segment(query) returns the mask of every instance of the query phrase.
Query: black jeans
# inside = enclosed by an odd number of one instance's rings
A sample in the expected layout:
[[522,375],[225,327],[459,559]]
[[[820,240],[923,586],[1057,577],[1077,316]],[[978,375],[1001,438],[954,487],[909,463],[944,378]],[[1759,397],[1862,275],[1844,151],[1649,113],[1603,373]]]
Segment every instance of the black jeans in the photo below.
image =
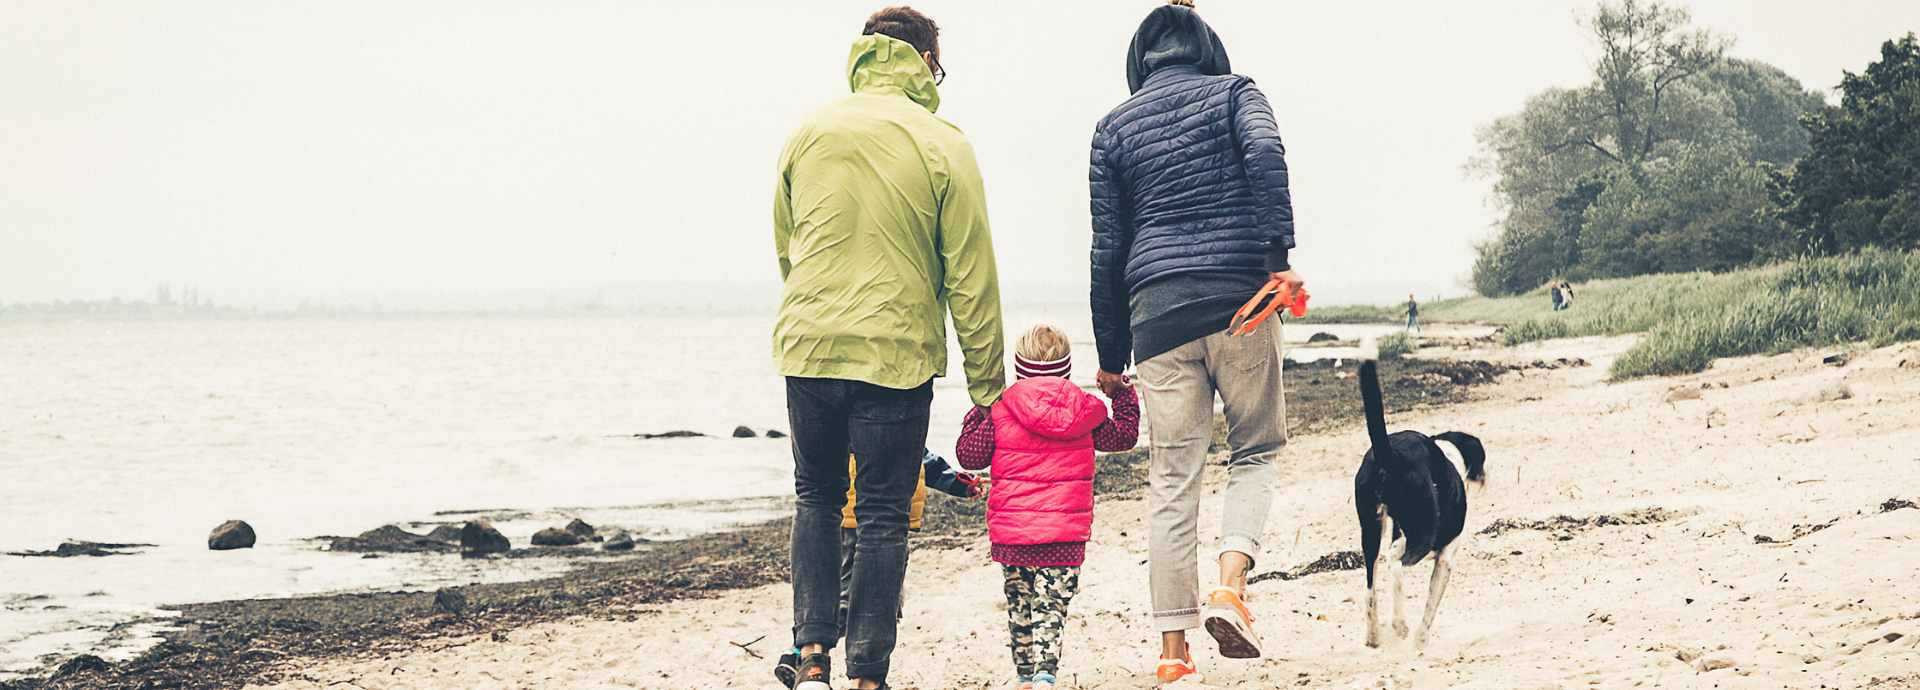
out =
[[[852,582],[853,565],[857,552],[857,529],[847,528],[841,528],[840,593],[837,614],[838,637],[844,638],[846,634],[846,619],[849,611]],[[896,618],[904,618],[904,582],[899,612]],[[910,533],[907,554],[907,559],[910,564],[911,538]]]
[[908,517],[927,435],[932,381],[910,390],[891,389],[853,380],[787,378],[788,407],[795,464],[796,508],[792,542],[795,647],[836,644],[840,587],[840,520],[849,481],[849,454],[860,457],[855,485],[857,531],[846,624],[847,676],[884,682],[895,643],[901,588],[905,576]]

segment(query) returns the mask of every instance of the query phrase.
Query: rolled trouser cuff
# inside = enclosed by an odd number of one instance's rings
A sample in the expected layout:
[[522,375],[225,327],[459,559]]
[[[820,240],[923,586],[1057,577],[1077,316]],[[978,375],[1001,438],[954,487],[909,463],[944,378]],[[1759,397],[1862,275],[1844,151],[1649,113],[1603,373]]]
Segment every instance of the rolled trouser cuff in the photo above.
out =
[[795,627],[794,644],[795,648],[802,648],[811,644],[820,644],[830,650],[834,648],[840,636],[835,621],[809,622],[801,624]]
[[1248,572],[1250,573],[1258,562],[1259,544],[1256,538],[1242,535],[1224,535],[1221,540],[1219,549],[1216,555],[1216,562],[1227,553],[1236,552],[1245,555],[1249,561]]
[[890,669],[890,661],[857,665],[850,661],[848,661],[846,677],[850,679],[869,680],[877,682],[884,686]]
[[1200,627],[1200,610],[1196,608],[1176,611],[1158,612],[1153,613],[1153,622],[1156,632],[1180,632]]

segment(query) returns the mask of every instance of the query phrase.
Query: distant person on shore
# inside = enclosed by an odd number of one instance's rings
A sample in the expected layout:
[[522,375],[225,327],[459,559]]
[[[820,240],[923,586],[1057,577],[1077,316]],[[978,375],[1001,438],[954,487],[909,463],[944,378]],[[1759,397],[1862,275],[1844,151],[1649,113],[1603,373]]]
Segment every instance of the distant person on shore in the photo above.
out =
[[[1232,337],[1225,332],[1236,311],[1273,277],[1297,290],[1305,284],[1287,260],[1295,241],[1285,153],[1269,101],[1249,78],[1233,74],[1223,44],[1187,0],[1153,9],[1137,29],[1125,60],[1130,96],[1097,124],[1092,143],[1090,182],[1092,221],[1091,311],[1101,367],[1096,381],[1113,398],[1130,384],[1123,371],[1137,360],[1151,436],[1149,567],[1153,626],[1160,634],[1156,677],[1168,683],[1196,673],[1185,632],[1205,624],[1228,658],[1252,658],[1262,653],[1243,597],[1246,577],[1256,561],[1272,498],[1273,462],[1286,442],[1280,319],[1269,319],[1248,336]],[[1197,569],[1201,477],[1208,458],[1216,393],[1223,400],[1231,449],[1217,557],[1219,584],[1201,605]]]
[[846,673],[857,689],[885,688],[895,644],[909,514],[927,434],[933,378],[945,372],[946,312],[950,311],[963,354],[970,395],[977,406],[991,406],[1005,386],[1000,301],[982,181],[969,144],[957,128],[932,114],[940,104],[938,26],[909,7],[889,7],[873,14],[851,49],[846,73],[852,94],[817,111],[796,130],[780,155],[773,214],[774,244],[785,286],[773,339],[777,369],[786,379],[797,496],[792,548],[794,647],[800,649],[797,689],[830,690],[830,651],[838,636],[840,511],[849,483],[847,457],[858,448],[857,523],[846,628]]
[[1418,330],[1418,305],[1414,295],[1410,292],[1406,307],[1407,324],[1406,328],[1409,333]]
[[1561,310],[1572,309],[1574,298],[1574,292],[1569,282],[1563,280],[1560,284],[1561,298]]
[[1557,312],[1567,308],[1566,297],[1559,282],[1551,283],[1550,291],[1552,302],[1552,310]]
[[1079,574],[1092,529],[1096,451],[1117,452],[1132,449],[1138,441],[1139,403],[1130,385],[1111,388],[1112,409],[1071,382],[1071,352],[1068,338],[1052,326],[1038,325],[1023,334],[1015,349],[1016,381],[990,409],[977,408],[966,416],[955,454],[964,469],[977,470],[991,466],[995,488],[987,504],[991,558],[1002,565],[1016,683],[1021,690],[1053,690],[1064,646],[1063,633],[1070,601],[1078,592]]

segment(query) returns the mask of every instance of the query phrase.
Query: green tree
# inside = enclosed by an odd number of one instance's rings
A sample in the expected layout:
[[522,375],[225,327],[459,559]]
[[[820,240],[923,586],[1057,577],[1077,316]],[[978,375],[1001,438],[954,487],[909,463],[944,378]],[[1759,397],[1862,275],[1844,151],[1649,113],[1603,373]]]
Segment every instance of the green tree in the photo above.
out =
[[1808,133],[1801,123],[1802,117],[1825,108],[1825,101],[1819,93],[1807,89],[1794,78],[1778,68],[1762,62],[1729,58],[1703,76],[1710,84],[1702,87],[1725,95],[1738,128],[1753,136],[1752,159],[1788,167],[1809,151]]
[[1689,28],[1690,16],[1686,10],[1654,0],[1618,0],[1601,3],[1596,13],[1585,22],[1602,52],[1595,68],[1596,81],[1584,97],[1588,126],[1557,144],[1563,147],[1583,145],[1635,171],[1653,154],[1657,145],[1670,136],[1668,131],[1685,120],[1674,120],[1669,95],[1675,86],[1717,65],[1732,41],[1703,29]]
[[1480,148],[1468,169],[1492,181],[1494,204],[1502,217],[1496,237],[1478,245],[1473,283],[1482,294],[1501,294],[1531,289],[1551,280],[1621,276],[1649,272],[1732,268],[1770,256],[1789,243],[1770,209],[1768,178],[1775,167],[1789,164],[1808,150],[1808,134],[1798,123],[1801,116],[1824,106],[1820,97],[1771,64],[1723,57],[1730,40],[1690,26],[1687,11],[1655,1],[1617,0],[1604,3],[1585,21],[1601,51],[1590,84],[1578,89],[1549,89],[1533,97],[1519,113],[1498,119],[1478,132]]
[[1906,248],[1920,246],[1920,41],[1911,32],[1902,39],[1884,42],[1880,59],[1860,74],[1847,73],[1841,82],[1842,102],[1804,119],[1812,151],[1788,171],[1774,176],[1773,187],[1781,218],[1794,229],[1797,248],[1808,253],[1839,253],[1871,246]]

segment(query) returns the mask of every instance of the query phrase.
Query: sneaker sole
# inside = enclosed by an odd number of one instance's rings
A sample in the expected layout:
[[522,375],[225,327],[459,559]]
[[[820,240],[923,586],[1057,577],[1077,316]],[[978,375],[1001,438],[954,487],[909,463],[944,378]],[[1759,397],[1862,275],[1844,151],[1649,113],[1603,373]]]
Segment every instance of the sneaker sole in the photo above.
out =
[[1239,659],[1257,658],[1261,656],[1261,651],[1258,643],[1253,637],[1250,631],[1243,629],[1243,624],[1237,620],[1237,616],[1209,611],[1205,618],[1204,627],[1213,638],[1217,641],[1221,655],[1226,658]]

